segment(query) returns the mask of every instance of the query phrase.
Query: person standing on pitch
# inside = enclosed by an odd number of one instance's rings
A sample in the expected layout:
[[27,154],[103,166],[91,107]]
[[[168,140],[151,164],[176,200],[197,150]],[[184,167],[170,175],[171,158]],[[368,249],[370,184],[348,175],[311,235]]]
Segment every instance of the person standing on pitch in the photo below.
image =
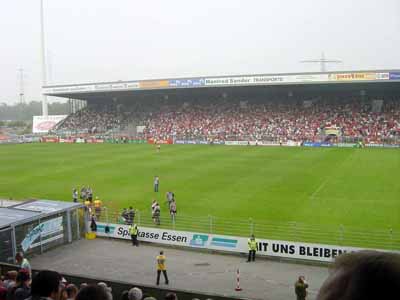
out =
[[172,199],[172,202],[170,204],[170,214],[173,222],[174,221],[175,221],[177,210],[176,203],[174,199]]
[[97,196],[96,198],[93,204],[94,204],[95,214],[96,214],[96,218],[99,222],[101,216],[102,208],[102,202]]
[[160,225],[160,207],[158,203],[157,202],[155,208],[154,206],[153,218],[156,225]]
[[255,261],[255,256],[257,249],[257,241],[255,239],[254,235],[250,235],[252,236],[248,239],[248,247],[249,249],[248,258],[247,262],[254,261]]
[[134,246],[138,247],[139,245],[137,238],[138,233],[138,229],[137,224],[133,224],[132,226],[132,223],[129,227],[129,232],[131,236],[132,244]]
[[128,214],[128,218],[127,223],[128,225],[132,225],[134,223],[135,211],[131,205],[129,208]]
[[295,284],[295,292],[297,299],[298,300],[305,300],[307,295],[307,292],[308,284],[306,281],[304,276],[299,276],[299,277]]
[[158,192],[159,190],[159,178],[160,177],[156,176],[154,178],[154,192]]
[[160,251],[159,255],[156,257],[157,263],[157,279],[156,284],[159,285],[161,271],[162,272],[165,280],[165,284],[169,285],[169,282],[167,274],[166,266],[165,264],[166,258],[163,251]]
[[78,192],[76,188],[74,188],[72,194],[73,202],[76,203],[78,202]]

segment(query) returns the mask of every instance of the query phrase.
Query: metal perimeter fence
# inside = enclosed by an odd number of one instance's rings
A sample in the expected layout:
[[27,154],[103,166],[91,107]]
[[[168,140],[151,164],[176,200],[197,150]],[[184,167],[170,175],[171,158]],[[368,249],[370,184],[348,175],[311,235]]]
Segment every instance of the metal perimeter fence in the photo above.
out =
[[[306,224],[298,222],[271,222],[249,219],[245,220],[241,219],[231,219],[216,217],[211,215],[202,217],[196,217],[183,214],[177,214],[175,218],[166,213],[160,216],[160,225],[156,225],[150,212],[136,211],[134,221],[138,226],[149,227],[156,227],[168,229],[212,234],[216,234],[247,237],[252,234],[259,238],[278,240],[284,240],[296,242],[304,242],[377,249],[396,250],[400,250],[400,232],[398,228],[374,229],[369,228],[367,229],[343,226]],[[121,212],[108,209],[104,207],[100,216],[99,221],[108,223],[125,224],[121,217]]]

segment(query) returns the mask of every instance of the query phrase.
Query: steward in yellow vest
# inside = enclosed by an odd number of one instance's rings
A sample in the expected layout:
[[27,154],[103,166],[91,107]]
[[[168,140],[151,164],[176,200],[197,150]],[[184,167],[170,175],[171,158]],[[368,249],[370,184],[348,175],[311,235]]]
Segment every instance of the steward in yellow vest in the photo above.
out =
[[100,220],[101,213],[102,207],[102,202],[97,196],[93,203],[95,211],[95,213],[97,220]]
[[157,262],[157,277],[156,284],[159,285],[160,277],[161,272],[163,272],[164,277],[165,281],[165,284],[169,284],[165,263],[166,258],[162,250],[159,254],[156,258]]
[[132,244],[133,246],[137,246],[138,248],[139,244],[137,238],[138,233],[138,229],[137,224],[134,224],[129,226],[129,233],[131,236]]
[[248,246],[249,250],[247,263],[248,262],[253,261],[255,261],[255,256],[257,249],[257,242],[253,234],[248,240]]

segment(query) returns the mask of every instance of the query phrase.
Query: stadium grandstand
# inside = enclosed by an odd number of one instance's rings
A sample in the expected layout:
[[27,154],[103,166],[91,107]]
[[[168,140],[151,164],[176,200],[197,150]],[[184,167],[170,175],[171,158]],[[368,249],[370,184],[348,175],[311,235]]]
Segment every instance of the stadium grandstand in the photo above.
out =
[[[395,212],[398,192],[396,181],[397,151],[346,149],[319,149],[333,154],[327,164],[321,164],[327,157],[307,149],[275,148],[278,154],[263,155],[271,149],[252,148],[251,159],[236,151],[237,158],[226,161],[222,158],[231,155],[224,147],[198,147],[210,151],[222,150],[214,161],[212,152],[187,159],[185,146],[170,146],[180,150],[166,156],[147,151],[152,146],[138,145],[123,147],[107,145],[54,145],[36,144],[2,149],[14,154],[3,161],[6,186],[28,188],[16,197],[28,195],[51,195],[65,202],[30,199],[23,203],[9,199],[0,200],[4,222],[0,226],[0,276],[0,300],[26,299],[31,291],[17,298],[24,286],[17,278],[33,276],[32,292],[42,276],[53,276],[56,280],[55,288],[62,292],[64,300],[75,299],[67,293],[78,293],[77,300],[84,299],[86,293],[97,289],[104,299],[181,299],[185,300],[206,299],[224,300],[231,299],[330,299],[331,284],[327,265],[353,272],[372,261],[384,261],[384,280],[373,275],[382,274],[382,265],[374,266],[380,271],[359,272],[376,282],[366,293],[381,293],[381,285],[388,295],[397,287],[399,268],[399,221]],[[40,136],[42,142],[84,143],[129,142],[171,144],[277,145],[321,147],[377,147],[400,148],[400,70],[366,70],[360,71],[284,74],[265,74],[143,80],[43,86],[43,94],[68,99],[70,115],[34,116],[33,127],[46,134]],[[179,216],[171,208],[168,197],[179,192]],[[160,282],[153,279],[165,269],[166,256],[170,281]],[[309,157],[294,155],[287,161],[283,157],[293,150],[305,152]],[[375,160],[379,156],[379,163],[364,169],[355,167]],[[257,251],[257,264],[250,261],[250,251]],[[366,154],[362,159],[352,159],[350,152]],[[7,132],[0,131],[0,141],[9,138]],[[162,193],[158,192],[158,175],[162,178]],[[33,264],[28,264],[18,251],[22,251]],[[25,174],[13,185],[22,169]],[[14,291],[13,275],[19,286]],[[319,192],[331,184],[326,194]],[[45,269],[56,270],[63,274],[51,273]],[[30,161],[22,159],[29,152]],[[105,159],[111,152],[115,159]],[[312,171],[307,165],[317,165]],[[132,155],[133,146],[139,151]],[[19,265],[11,264],[15,258]]]
[[47,86],[43,87],[43,94],[70,99],[71,114],[57,125],[53,132],[59,135],[105,135],[109,134],[146,139],[155,139],[159,141],[236,141],[286,143],[321,142],[379,144],[400,144],[400,71],[392,70],[374,70],[321,73],[269,74],[149,80],[107,82],[100,83]]

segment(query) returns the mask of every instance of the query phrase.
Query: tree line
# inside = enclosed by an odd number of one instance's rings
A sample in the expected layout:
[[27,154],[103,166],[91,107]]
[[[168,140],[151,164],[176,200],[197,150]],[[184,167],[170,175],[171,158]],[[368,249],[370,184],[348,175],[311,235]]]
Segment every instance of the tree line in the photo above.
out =
[[[5,120],[14,121],[27,121],[32,122],[33,116],[42,114],[42,106],[41,102],[37,101],[33,101],[28,103],[8,105],[5,103],[0,103],[0,121],[7,121]],[[48,115],[62,115],[69,114],[69,108],[67,103],[54,102],[48,104]]]

